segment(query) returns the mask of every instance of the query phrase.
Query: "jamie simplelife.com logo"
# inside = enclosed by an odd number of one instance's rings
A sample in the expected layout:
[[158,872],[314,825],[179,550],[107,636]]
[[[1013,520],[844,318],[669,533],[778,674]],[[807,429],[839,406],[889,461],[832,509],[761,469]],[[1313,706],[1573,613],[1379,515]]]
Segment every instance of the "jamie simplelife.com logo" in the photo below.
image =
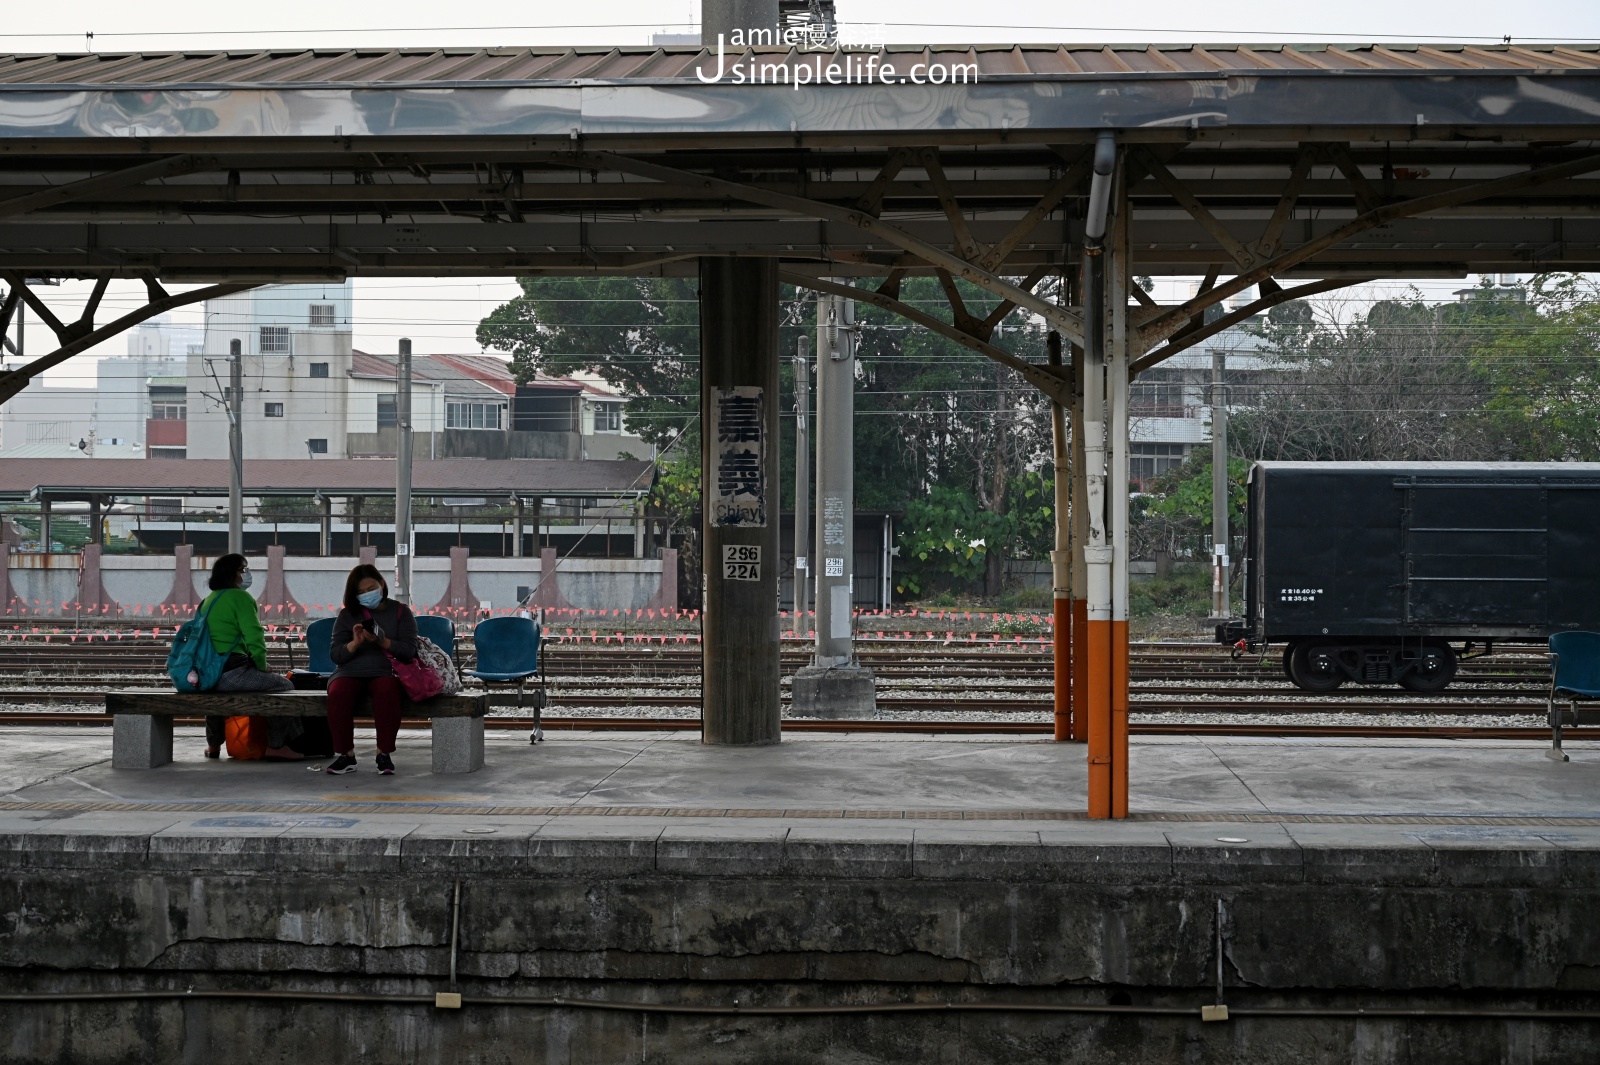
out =
[[[812,85],[918,85],[975,84],[978,80],[978,64],[930,62],[911,53],[895,62],[884,55],[884,27],[880,24],[814,24],[734,29],[731,34],[717,34],[716,69],[708,74],[704,64],[696,69],[697,78],[704,84],[765,85],[790,85],[796,90]],[[748,49],[789,47],[802,53],[798,61],[791,62],[787,56],[762,55]],[[730,61],[729,48],[737,53]]]

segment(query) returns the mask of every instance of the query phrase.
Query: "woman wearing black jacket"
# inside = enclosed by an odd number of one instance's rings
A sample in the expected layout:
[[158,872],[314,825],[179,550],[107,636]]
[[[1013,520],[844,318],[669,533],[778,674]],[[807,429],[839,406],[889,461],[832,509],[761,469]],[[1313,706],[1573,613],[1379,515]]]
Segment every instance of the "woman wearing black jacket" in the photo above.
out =
[[404,689],[394,671],[390,656],[410,662],[417,654],[417,630],[414,616],[408,607],[388,597],[387,583],[374,565],[362,564],[350,570],[343,598],[343,607],[334,624],[329,655],[337,667],[328,684],[327,713],[336,757],[325,769],[329,774],[353,773],[357,764],[354,749],[354,717],[363,695],[369,695],[377,732],[376,770],[386,775],[394,773],[392,755],[401,718]]

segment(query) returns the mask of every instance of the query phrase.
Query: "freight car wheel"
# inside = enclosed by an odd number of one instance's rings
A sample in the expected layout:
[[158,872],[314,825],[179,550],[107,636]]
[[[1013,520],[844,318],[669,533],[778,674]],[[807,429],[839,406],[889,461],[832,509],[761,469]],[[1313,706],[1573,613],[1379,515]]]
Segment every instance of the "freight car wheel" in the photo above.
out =
[[1344,683],[1345,677],[1336,660],[1338,645],[1308,642],[1295,645],[1290,661],[1290,678],[1297,687],[1310,692],[1328,692],[1336,689]]
[[1414,667],[1399,680],[1399,686],[1414,692],[1436,692],[1445,688],[1454,678],[1458,662],[1453,649],[1447,644],[1428,644],[1422,648]]

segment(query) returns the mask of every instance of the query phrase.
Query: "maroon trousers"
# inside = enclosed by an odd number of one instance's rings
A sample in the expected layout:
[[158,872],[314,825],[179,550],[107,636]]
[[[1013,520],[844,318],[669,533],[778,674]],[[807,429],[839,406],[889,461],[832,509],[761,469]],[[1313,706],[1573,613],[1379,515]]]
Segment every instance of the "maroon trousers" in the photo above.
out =
[[335,752],[342,754],[354,751],[354,717],[363,695],[369,693],[377,734],[377,747],[380,752],[392,754],[396,745],[396,739],[401,720],[401,708],[404,691],[400,680],[393,675],[376,677],[340,677],[330,681],[327,691],[327,716]]

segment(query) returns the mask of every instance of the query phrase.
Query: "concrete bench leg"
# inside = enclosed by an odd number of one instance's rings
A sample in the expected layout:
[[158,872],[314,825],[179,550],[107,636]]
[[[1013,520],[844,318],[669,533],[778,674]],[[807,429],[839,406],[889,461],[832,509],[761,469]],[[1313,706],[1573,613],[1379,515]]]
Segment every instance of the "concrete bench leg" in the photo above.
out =
[[120,769],[151,769],[171,763],[173,754],[173,718],[168,716],[119,714],[114,718],[113,739],[113,767]]
[[432,772],[439,774],[470,773],[481,769],[484,764],[484,720],[482,716],[442,717],[434,719],[432,725]]

